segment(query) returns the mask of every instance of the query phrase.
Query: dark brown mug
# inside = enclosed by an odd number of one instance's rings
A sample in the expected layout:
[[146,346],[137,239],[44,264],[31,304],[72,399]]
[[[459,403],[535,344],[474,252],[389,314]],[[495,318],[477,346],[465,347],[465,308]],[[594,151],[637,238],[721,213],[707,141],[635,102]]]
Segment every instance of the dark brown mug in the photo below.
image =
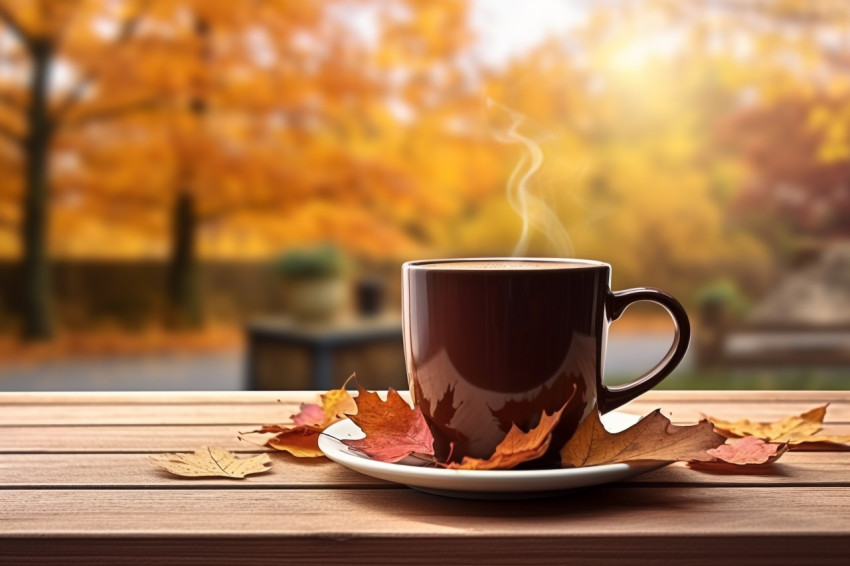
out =
[[[688,347],[691,326],[684,308],[670,295],[657,289],[639,288],[613,292],[610,288],[611,266],[591,260],[486,258],[414,261],[403,264],[403,322],[404,350],[408,379],[413,400],[422,411],[434,435],[437,458],[489,457],[514,423],[525,431],[536,425],[543,410],[548,414],[560,409],[575,391],[553,435],[552,448],[556,452],[597,405],[601,414],[617,408],[658,384],[680,363]],[[630,304],[640,301],[658,302],[671,315],[675,328],[672,346],[662,360],[645,375],[623,386],[605,386],[602,380],[609,322],[616,320]]]

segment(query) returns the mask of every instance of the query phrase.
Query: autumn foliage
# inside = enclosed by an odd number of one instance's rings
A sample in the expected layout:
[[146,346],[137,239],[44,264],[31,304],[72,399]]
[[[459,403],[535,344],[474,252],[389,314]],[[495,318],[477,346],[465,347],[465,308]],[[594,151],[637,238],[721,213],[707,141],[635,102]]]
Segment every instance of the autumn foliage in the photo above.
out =
[[274,449],[287,452],[297,457],[319,457],[323,455],[318,445],[318,437],[326,428],[356,412],[358,407],[346,389],[347,382],[338,389],[332,390],[320,396],[320,404],[302,404],[299,413],[289,416],[295,426],[285,426],[277,424],[265,425],[259,429],[243,433],[243,437],[250,435],[273,435],[265,437],[264,444]]
[[[749,420],[728,421],[706,417],[697,424],[686,426],[675,425],[657,409],[628,428],[615,433],[606,430],[595,406],[559,451],[561,468],[576,468],[652,460],[659,463],[686,462],[689,468],[708,472],[738,474],[757,473],[778,460],[786,451],[797,449],[833,449],[850,447],[850,436],[822,434],[827,405],[769,423],[753,422]],[[357,395],[353,398],[346,389],[347,382],[342,387],[320,395],[320,403],[304,403],[290,419],[292,425],[270,425],[242,434],[245,440],[263,435],[265,445],[301,458],[322,457],[317,440],[328,427],[348,417],[361,430],[362,438],[338,440],[349,449],[378,462],[400,465],[425,465],[450,470],[509,470],[518,467],[551,466],[552,462],[540,460],[550,448],[553,431],[573,397],[567,400],[562,408],[551,414],[542,413],[538,424],[526,431],[513,425],[488,458],[464,457],[460,462],[436,460],[433,448],[434,438],[419,408],[408,404],[398,392],[390,389],[384,397],[357,384]],[[242,478],[246,475],[267,471],[271,462],[266,454],[250,458],[240,458],[220,448],[203,447],[193,454],[164,454],[151,457],[155,466],[180,476]],[[415,458],[415,464],[405,460],[411,456]]]
[[342,441],[345,445],[374,459],[386,462],[397,462],[412,454],[421,457],[434,457],[434,439],[420,409],[409,405],[394,389],[389,389],[386,400],[382,400],[377,393],[368,391],[358,384],[358,395],[355,399],[357,406],[357,412],[349,417],[361,430],[366,436],[362,439],[346,439]]
[[[539,461],[547,452],[552,442],[552,433],[564,411],[574,399],[572,395],[559,410],[551,414],[542,413],[538,424],[529,430],[522,430],[514,424],[488,458],[464,458],[460,461],[438,461],[434,454],[434,438],[419,408],[410,406],[397,391],[390,389],[383,400],[376,392],[368,391],[358,384],[358,395],[352,399],[344,387],[322,395],[322,404],[302,404],[300,412],[291,416],[294,426],[266,425],[247,434],[274,435],[266,437],[265,444],[298,457],[322,456],[317,437],[325,432],[327,427],[343,418],[341,411],[351,411],[345,414],[363,433],[363,438],[340,440],[349,448],[377,461],[391,463],[399,462],[409,456],[415,456],[420,462],[450,469],[469,470],[510,469]],[[726,438],[713,432],[713,426],[706,420],[695,426],[674,426],[658,410],[625,431],[614,434],[606,432],[595,408],[559,453],[563,467],[578,467],[638,460],[679,461],[712,459],[705,451],[724,444]]]
[[[29,336],[49,336],[52,326],[50,260],[54,258],[152,258],[169,262],[172,276],[167,294],[178,321],[201,322],[196,264],[205,258],[266,259],[283,247],[332,240],[365,257],[396,260],[417,256],[509,255],[525,225],[535,227],[527,242],[528,255],[573,255],[603,259],[615,265],[620,287],[653,284],[685,298],[720,273],[737,280],[751,293],[763,292],[769,270],[803,237],[846,238],[849,203],[846,189],[850,151],[846,46],[829,40],[845,33],[850,14],[846,3],[752,2],[687,3],[656,0],[586,4],[583,22],[557,36],[536,38],[531,47],[490,65],[476,51],[475,4],[459,0],[307,0],[296,2],[225,2],[198,0],[0,0],[0,167],[0,256],[19,259],[27,295],[20,307]],[[508,125],[491,111],[501,106],[522,120]]]

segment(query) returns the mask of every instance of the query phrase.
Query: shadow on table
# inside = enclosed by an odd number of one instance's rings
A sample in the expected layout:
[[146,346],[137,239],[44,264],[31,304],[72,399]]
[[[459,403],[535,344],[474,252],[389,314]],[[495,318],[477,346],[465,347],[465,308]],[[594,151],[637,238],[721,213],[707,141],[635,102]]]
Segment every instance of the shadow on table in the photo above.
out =
[[392,513],[403,519],[415,517],[420,521],[435,525],[456,526],[459,517],[474,517],[479,524],[482,518],[516,527],[519,521],[549,518],[580,518],[605,517],[609,519],[634,514],[636,509],[655,509],[666,512],[676,508],[694,509],[694,502],[680,492],[671,492],[659,489],[642,489],[635,485],[613,484],[612,485],[550,494],[545,497],[525,499],[493,500],[467,499],[435,495],[408,488],[406,497],[398,497],[398,493],[392,493],[391,504],[375,493],[353,490],[345,494],[348,503],[383,514]]

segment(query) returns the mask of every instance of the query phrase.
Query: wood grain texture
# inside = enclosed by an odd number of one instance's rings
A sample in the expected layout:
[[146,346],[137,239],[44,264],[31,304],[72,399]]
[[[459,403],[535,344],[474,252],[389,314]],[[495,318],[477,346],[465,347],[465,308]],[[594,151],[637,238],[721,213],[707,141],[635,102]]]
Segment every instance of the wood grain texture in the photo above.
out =
[[[640,415],[645,415],[658,408],[674,422],[684,424],[695,423],[707,416],[727,420],[748,419],[754,421],[770,421],[801,413],[828,402],[825,396],[820,398],[802,401],[797,399],[781,401],[772,400],[758,401],[740,401],[726,402],[714,400],[699,401],[670,399],[654,401],[641,398],[639,401],[633,401],[619,410]],[[828,406],[825,423],[850,423],[850,403],[842,401],[831,401]]]
[[[253,392],[249,393],[75,394],[0,394],[0,564],[174,563],[179,564],[287,563],[310,564],[638,564],[845,564],[850,553],[850,452],[788,452],[775,466],[754,473],[708,474],[677,464],[622,482],[546,499],[518,501],[467,501],[423,494],[399,485],[368,478],[326,460],[306,461],[273,452],[273,472],[241,480],[189,480],[174,478],[147,464],[149,453],[193,450],[206,443],[248,453],[262,450],[237,439],[237,432],[265,422],[284,422],[301,402],[315,401],[317,392]],[[841,434],[850,433],[850,392],[662,392],[646,394],[623,410],[644,415],[659,406],[679,422],[696,422],[702,413],[729,419],[775,420],[830,401],[826,429]]]
[[[158,425],[191,424],[259,424],[287,422],[291,414],[297,412],[301,402],[318,402],[319,392],[209,392],[205,393],[119,393],[102,394],[80,393],[0,393],[0,426],[60,426],[90,424],[141,424]],[[660,391],[648,393],[621,408],[625,412],[644,415],[659,407],[676,422],[697,422],[704,414],[725,419],[749,418],[753,420],[777,418],[801,412],[828,402],[827,422],[850,423],[850,392],[682,392]]]
[[[228,398],[233,403],[247,404],[285,397],[289,402],[303,402],[313,398],[323,391],[249,391],[229,392],[207,391],[190,391],[186,392],[0,392],[0,405],[7,404],[103,403],[138,404],[156,404],[177,402],[191,404],[211,403],[217,404]],[[662,390],[649,392],[641,396],[638,400],[689,402],[767,402],[818,402],[826,400],[850,403],[850,391],[683,391]]]
[[0,453],[101,453],[106,452],[147,453],[191,451],[202,445],[218,445],[234,451],[257,451],[259,447],[238,439],[240,430],[249,430],[250,426],[241,427],[236,425],[130,426],[76,425],[78,426],[46,427],[23,426],[13,427],[0,427]]
[[695,538],[657,535],[630,535],[617,537],[572,535],[568,532],[556,537],[528,536],[492,536],[485,532],[470,532],[461,537],[405,537],[396,535],[287,538],[250,534],[228,534],[202,539],[178,536],[152,537],[128,535],[96,540],[74,537],[52,538],[47,546],[42,537],[9,537],[0,548],[0,558],[9,564],[89,566],[95,564],[149,565],[156,564],[231,566],[235,564],[321,566],[332,564],[361,564],[373,566],[493,565],[543,566],[548,565],[633,566],[637,564],[660,565],[716,566],[720,564],[756,566],[808,565],[827,566],[846,566],[850,543],[846,537],[811,534],[786,535],[767,542],[758,536],[703,535]]
[[202,489],[225,488],[254,489],[259,487],[275,489],[332,488],[344,487],[401,488],[401,486],[359,474],[324,458],[299,459],[281,452],[269,452],[272,462],[271,471],[242,480],[216,479],[184,479],[154,468],[149,461],[149,454],[0,454],[0,489],[11,487],[35,489],[68,489],[97,487],[107,489],[182,489],[191,488]]
[[220,404],[226,400],[231,404],[251,404],[283,398],[292,403],[307,402],[319,395],[322,391],[250,391],[228,392],[215,391],[157,392],[106,392],[0,392],[0,405],[107,404],[137,405],[154,404]]
[[798,534],[818,534],[850,537],[850,490],[845,488],[753,487],[713,487],[709,489],[610,485],[563,497],[521,501],[470,501],[422,494],[414,490],[298,489],[284,491],[259,489],[107,490],[0,490],[0,508],[16,520],[2,524],[4,534],[53,536],[85,533],[89,536],[161,534],[208,536],[242,533],[290,538],[373,536],[392,534],[402,536],[460,536],[478,531],[502,537],[521,536],[627,536],[639,532],[679,536],[721,535],[726,536],[770,534],[770,538]]
[[[223,397],[221,402],[197,404],[175,402],[158,404],[118,403],[67,403],[0,406],[0,426],[66,426],[92,424],[111,425],[141,424],[155,426],[165,425],[224,424],[242,425],[291,422],[291,415],[299,411],[300,405],[292,402],[280,403],[273,397],[268,400],[254,403],[230,403]],[[319,402],[317,396],[310,401]]]
[[[186,480],[153,469],[148,462],[149,454],[142,453],[98,454],[0,454],[0,488],[65,489],[98,487],[109,489],[147,488],[151,489],[224,488],[254,489],[260,487],[274,489],[360,487],[382,488],[403,487],[359,474],[324,458],[299,459],[280,452],[271,452],[272,465],[270,473],[253,476],[249,480],[237,481],[224,479]],[[742,467],[737,473],[690,470],[684,463],[678,463],[630,479],[627,483],[673,486],[798,486],[813,486],[850,487],[850,452],[818,452],[810,453],[788,452],[775,465],[756,469]]]

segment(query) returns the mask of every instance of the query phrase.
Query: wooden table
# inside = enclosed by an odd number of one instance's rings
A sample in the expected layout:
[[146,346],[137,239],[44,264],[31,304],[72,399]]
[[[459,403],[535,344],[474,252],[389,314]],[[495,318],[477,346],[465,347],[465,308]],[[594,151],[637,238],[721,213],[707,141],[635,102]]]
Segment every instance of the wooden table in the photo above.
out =
[[[300,402],[314,399],[315,393],[238,392],[234,393],[138,394],[0,394],[0,563],[120,564],[161,563],[210,564],[469,564],[749,564],[850,564],[850,452],[796,452],[786,454],[771,472],[754,475],[718,475],[698,472],[677,464],[622,482],[550,499],[517,501],[474,501],[438,497],[362,476],[327,460],[305,461],[274,453],[273,472],[239,481],[178,479],[150,467],[147,455],[168,451],[191,451],[206,443],[248,453],[258,449],[236,439],[236,432],[263,423],[284,422]],[[843,434],[850,432],[850,392],[654,392],[629,405],[627,411],[644,414],[659,406],[677,422],[694,422],[701,412],[723,418],[777,419],[829,401],[828,428]]]
[[399,315],[388,314],[383,316],[365,317],[351,317],[326,323],[300,324],[287,318],[268,318],[254,321],[246,326],[247,358],[247,388],[251,390],[310,389],[327,390],[341,386],[351,373],[351,368],[359,368],[361,384],[369,389],[393,387],[400,389],[407,386],[403,353],[401,320]]

